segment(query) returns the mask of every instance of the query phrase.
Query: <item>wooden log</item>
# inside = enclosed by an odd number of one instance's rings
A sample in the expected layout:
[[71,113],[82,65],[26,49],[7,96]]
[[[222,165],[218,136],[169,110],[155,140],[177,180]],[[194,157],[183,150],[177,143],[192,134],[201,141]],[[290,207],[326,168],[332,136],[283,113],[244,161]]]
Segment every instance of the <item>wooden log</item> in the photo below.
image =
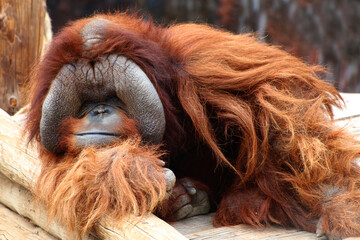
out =
[[0,187],[1,191],[0,198],[0,202],[15,212],[19,214],[24,217],[31,219],[37,225],[49,230],[50,233],[56,233],[52,235],[65,240],[66,237],[66,232],[63,227],[58,224],[53,223],[47,228],[47,220],[43,206],[37,206],[33,201],[33,197],[29,191],[20,185],[13,182],[4,175],[0,173]]
[[30,240],[54,240],[57,239],[46,232],[42,229],[34,225],[28,220],[12,211],[6,207],[2,204],[0,204],[0,239],[13,240],[25,239]]
[[20,97],[20,90],[23,83],[27,80],[32,67],[37,59],[41,56],[42,51],[46,44],[51,38],[51,27],[50,20],[46,11],[46,0],[0,0],[0,51],[1,55],[0,68],[0,107],[7,111],[8,113],[13,114],[20,108],[23,101]]
[[[39,204],[33,203],[33,198],[29,191],[24,189],[31,189],[35,182],[39,174],[40,168],[40,163],[38,159],[38,154],[35,148],[30,145],[28,146],[21,126],[21,116],[18,115],[15,117],[20,123],[16,122],[4,111],[0,109],[0,171],[3,175],[0,175],[0,202],[22,215],[31,219],[34,223],[60,239],[67,239],[66,231],[63,226],[55,221],[48,225],[47,221],[45,208]],[[94,229],[94,233],[102,239],[129,239],[154,240],[158,239],[179,240],[187,239],[172,227],[154,215],[150,214],[141,220],[134,216],[121,223],[114,222],[108,219],[97,224]]]

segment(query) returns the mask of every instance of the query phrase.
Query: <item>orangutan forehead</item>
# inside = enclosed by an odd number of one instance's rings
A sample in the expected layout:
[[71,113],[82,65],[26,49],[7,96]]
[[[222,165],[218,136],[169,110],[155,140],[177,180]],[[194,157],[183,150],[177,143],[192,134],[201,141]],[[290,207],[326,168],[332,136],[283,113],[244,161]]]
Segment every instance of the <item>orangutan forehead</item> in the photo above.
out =
[[104,33],[111,23],[111,21],[105,19],[99,18],[100,19],[95,19],[90,22],[84,26],[81,32],[81,37],[84,43],[84,50],[86,50],[90,48],[95,44],[104,39]]
[[[57,82],[63,86],[74,87],[76,94],[81,101],[93,101],[97,102],[104,101],[108,98],[116,95],[114,84],[114,77],[119,78],[125,75],[125,70],[120,67],[124,65],[125,67],[129,65],[129,62],[126,58],[113,55],[101,57],[98,61],[91,63],[80,61],[64,65],[57,76],[53,84],[54,86]],[[117,68],[113,70],[113,65],[121,65]]]

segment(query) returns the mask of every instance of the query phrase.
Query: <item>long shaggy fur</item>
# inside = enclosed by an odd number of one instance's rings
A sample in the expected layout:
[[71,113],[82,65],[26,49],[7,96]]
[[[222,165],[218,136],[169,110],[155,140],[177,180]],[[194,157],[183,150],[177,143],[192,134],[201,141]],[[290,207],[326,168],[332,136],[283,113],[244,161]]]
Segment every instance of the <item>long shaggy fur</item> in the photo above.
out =
[[[39,127],[42,103],[54,78],[62,65],[78,61],[96,61],[98,57],[112,53],[126,56],[138,64],[153,83],[163,103],[167,123],[163,145],[168,153],[166,159],[176,175],[184,174],[184,169],[191,173],[192,177],[208,185],[212,195],[219,199],[214,221],[215,225],[231,225],[241,223],[256,225],[275,223],[315,231],[316,222],[321,216],[323,231],[344,236],[360,236],[360,211],[358,202],[360,195],[360,171],[354,160],[360,156],[360,144],[352,135],[334,125],[332,118],[332,106],[341,107],[342,100],[338,92],[329,84],[321,80],[319,76],[324,70],[315,66],[309,66],[280,49],[258,41],[252,35],[236,35],[203,25],[190,24],[176,25],[166,28],[156,27],[150,22],[125,14],[110,15],[98,15],[93,18],[104,18],[114,22],[104,33],[106,41],[87,52],[83,51],[80,34],[82,27],[92,19],[83,19],[67,27],[56,37],[34,74],[30,87],[31,107],[27,125],[31,138],[39,138]],[[126,207],[111,214],[119,216],[121,211],[140,213],[153,208],[163,195],[162,183],[155,187],[148,196],[145,192],[139,196],[132,188],[139,189],[161,181],[159,176],[154,178],[152,171],[158,172],[155,164],[147,163],[153,154],[145,158],[137,157],[137,150],[146,155],[148,150],[138,150],[136,145],[127,145],[95,151],[91,148],[77,156],[53,157],[54,161],[44,156],[42,176],[38,183],[38,194],[47,200],[49,207],[59,205],[58,209],[51,209],[53,215],[61,215],[63,220],[68,221],[73,229],[81,226],[85,233],[95,221],[124,203]],[[111,160],[112,153],[119,157],[125,152],[125,160],[132,167],[137,166],[127,152],[137,159],[147,159],[140,164],[147,170],[138,172],[135,180],[127,179],[127,164]],[[212,168],[206,173],[183,164],[188,160],[180,157],[191,151],[195,161]],[[216,182],[220,183],[224,176],[231,176],[227,185],[215,187],[209,183]],[[205,160],[195,159],[210,150],[214,154]],[[221,177],[213,175],[220,167],[222,172]],[[130,196],[125,199],[119,190],[124,190]],[[105,200],[98,198],[98,191],[105,195]],[[45,189],[45,196],[39,189]],[[74,214],[76,220],[70,217]]]
[[36,195],[44,202],[49,211],[49,218],[52,219],[56,216],[61,222],[66,223],[72,233],[77,233],[79,237],[87,234],[95,223],[104,218],[109,218],[120,221],[131,214],[143,216],[149,211],[153,211],[156,206],[165,198],[166,186],[162,165],[159,159],[160,155],[155,148],[141,146],[138,139],[123,141],[115,145],[99,149],[93,148],[87,148],[77,155],[65,155],[61,160],[61,164],[54,163],[52,154],[43,154],[42,158],[44,162],[42,170],[35,189]]
[[[169,33],[172,50],[183,59],[188,77],[178,82],[178,96],[182,105],[191,118],[198,133],[214,152],[220,163],[230,164],[238,174],[238,178],[222,200],[214,219],[215,225],[231,225],[235,223],[246,223],[257,225],[268,222],[278,223],[287,226],[292,225],[312,231],[316,229],[311,221],[329,213],[329,207],[339,205],[350,210],[338,214],[353,220],[339,221],[330,217],[331,225],[326,231],[342,232],[346,236],[360,234],[360,223],[359,219],[360,207],[357,203],[360,195],[359,185],[360,181],[359,169],[353,161],[360,155],[360,146],[357,140],[343,129],[336,127],[332,121],[332,106],[341,107],[341,98],[336,90],[329,84],[319,79],[318,74],[322,69],[306,65],[298,59],[277,48],[259,42],[247,35],[235,35],[218,31],[204,26],[194,25],[181,25],[171,28]],[[238,156],[230,162],[224,155],[217,138],[219,134],[225,137],[223,142],[230,141],[234,135],[239,135]],[[336,186],[353,197],[347,197],[324,193],[325,186]],[[211,121],[213,117],[223,124],[224,132],[219,133]],[[343,197],[348,199],[349,205],[344,206]]]

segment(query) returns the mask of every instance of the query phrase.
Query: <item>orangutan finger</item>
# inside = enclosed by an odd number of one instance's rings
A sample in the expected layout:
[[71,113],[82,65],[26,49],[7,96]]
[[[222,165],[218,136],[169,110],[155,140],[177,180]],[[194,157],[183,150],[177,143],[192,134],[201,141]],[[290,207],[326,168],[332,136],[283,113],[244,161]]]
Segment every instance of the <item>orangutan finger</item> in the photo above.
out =
[[323,230],[323,217],[321,217],[318,222],[317,224],[316,235],[316,236],[318,239],[324,237],[325,235],[324,231]]
[[185,187],[180,184],[176,183],[175,184],[175,185],[172,191],[171,195],[171,199],[175,200],[180,196],[186,194],[186,190]]
[[181,178],[180,182],[185,188],[190,195],[195,195],[197,191],[196,188],[195,184],[190,179],[186,178],[182,179]]
[[163,167],[165,166],[165,162],[164,161],[159,159],[158,162],[159,165]]
[[184,194],[180,196],[174,201],[174,202],[172,206],[172,208],[173,208],[175,212],[182,208],[183,206],[188,205],[190,204],[192,199],[191,198],[188,194]]
[[174,187],[175,186],[176,178],[175,174],[169,169],[168,168],[164,168],[165,176],[166,186],[166,190],[167,192],[171,191]]
[[206,191],[202,190],[198,190],[196,195],[192,196],[192,204],[195,205],[199,204],[203,202],[207,202],[209,201],[208,197],[208,193],[207,195]]
[[189,204],[188,204],[184,206],[175,213],[173,217],[174,217],[175,220],[179,220],[183,219],[187,217],[192,213],[193,209],[193,207]]
[[192,205],[193,209],[191,213],[186,217],[189,217],[209,213],[210,209],[210,202],[207,194],[206,191],[200,190],[196,192],[198,193],[192,197]]

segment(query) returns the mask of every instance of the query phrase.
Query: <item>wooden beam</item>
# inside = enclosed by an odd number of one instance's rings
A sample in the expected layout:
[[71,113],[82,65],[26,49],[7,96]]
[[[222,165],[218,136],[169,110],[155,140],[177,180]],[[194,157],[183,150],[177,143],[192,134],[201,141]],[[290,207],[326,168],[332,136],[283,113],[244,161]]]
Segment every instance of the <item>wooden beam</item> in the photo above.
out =
[[0,69],[0,107],[12,115],[20,108],[23,101],[20,95],[20,90],[23,83],[27,80],[32,67],[37,59],[41,56],[42,51],[46,44],[51,38],[51,27],[50,20],[46,11],[46,0],[0,0],[0,50],[1,54]]
[[[33,202],[33,197],[27,189],[31,189],[35,182],[39,174],[40,168],[40,163],[38,159],[38,154],[35,148],[31,145],[27,146],[25,134],[22,130],[22,115],[16,115],[13,120],[7,113],[0,109],[0,171],[3,175],[0,175],[0,202],[7,206],[21,215],[31,219],[37,225],[45,229],[54,236],[63,239],[67,239],[66,230],[63,226],[55,221],[50,224],[47,223],[46,212],[45,208],[39,203],[37,204]],[[129,239],[154,240],[158,239],[171,240],[182,240],[187,239],[172,227],[154,215],[150,214],[141,220],[134,216],[130,217],[126,221],[119,223],[109,220],[99,222],[94,229],[94,233],[102,239]],[[17,119],[16,123],[14,119]]]
[[6,207],[2,204],[0,204],[0,239],[13,240],[25,239],[32,240],[56,240],[56,238],[52,236],[40,228],[31,223],[29,220],[17,214]]
[[4,175],[0,173],[0,187],[1,191],[0,198],[0,202],[15,212],[19,214],[24,217],[31,219],[36,225],[40,226],[44,229],[48,230],[51,234],[61,239],[66,239],[66,232],[63,226],[54,222],[47,227],[47,223],[46,212],[43,206],[36,204],[33,200],[34,198],[28,190],[18,184],[13,182]]

